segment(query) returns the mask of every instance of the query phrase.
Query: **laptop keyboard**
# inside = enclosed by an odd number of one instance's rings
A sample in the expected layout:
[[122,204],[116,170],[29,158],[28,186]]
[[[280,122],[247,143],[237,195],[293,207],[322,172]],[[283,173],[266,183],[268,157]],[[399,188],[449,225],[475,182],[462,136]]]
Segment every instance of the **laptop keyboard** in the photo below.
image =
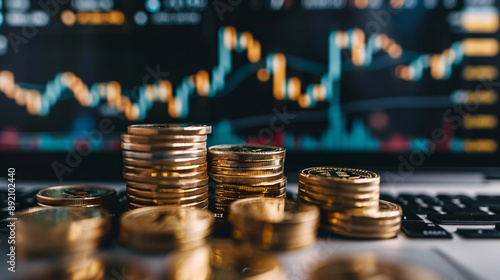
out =
[[[495,228],[484,229],[458,228],[456,233],[464,238],[500,238],[500,195],[478,195],[474,197],[464,195],[440,194],[433,196],[426,194],[410,194],[402,193],[397,196],[381,193],[380,199],[400,204],[403,209],[402,224],[402,231],[408,238],[452,238],[451,234],[440,225],[475,226],[496,225]],[[21,211],[24,209],[37,206],[36,196],[37,190],[33,190],[28,192],[20,192],[16,193],[16,211]],[[118,215],[125,210],[126,202],[125,191],[119,191],[117,199],[117,208],[114,214]],[[0,223],[3,224],[8,216],[8,209],[6,207],[0,210]],[[0,189],[0,201],[7,201],[7,193],[5,189]],[[287,197],[294,199],[296,195],[287,191]],[[4,226],[0,226],[0,233],[8,228]]]
[[381,199],[397,203],[402,206],[403,210],[402,223],[402,232],[410,238],[445,238],[449,239],[453,236],[440,225],[471,226],[497,225],[495,229],[482,229],[458,228],[456,233],[464,238],[500,238],[500,224],[500,196],[496,195],[478,195],[474,197],[465,195],[439,194],[435,196],[424,194],[406,194],[402,193],[397,196],[392,196],[388,194],[381,194]]

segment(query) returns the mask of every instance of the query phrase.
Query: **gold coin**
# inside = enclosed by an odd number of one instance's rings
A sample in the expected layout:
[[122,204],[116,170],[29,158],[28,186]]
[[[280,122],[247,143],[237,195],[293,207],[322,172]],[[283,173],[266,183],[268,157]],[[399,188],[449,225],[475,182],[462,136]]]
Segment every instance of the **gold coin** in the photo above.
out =
[[246,175],[266,175],[276,173],[283,172],[284,168],[284,166],[267,167],[263,168],[232,168],[222,167],[210,166],[210,172],[218,174],[229,175],[234,175],[236,176],[241,175],[245,176]]
[[33,208],[17,213],[16,216],[21,223],[25,223],[32,230],[38,229],[45,230],[49,229],[54,230],[66,229],[77,226],[84,229],[100,228],[110,223],[109,222],[109,214],[105,211],[99,208],[93,207],[54,207],[52,208]]
[[320,213],[318,208],[312,205],[301,204],[294,201],[276,198],[247,198],[236,201],[230,205],[230,217],[236,218],[236,216],[261,222],[281,224],[288,223],[299,223],[310,220],[314,220],[318,221]]
[[219,189],[215,191],[215,195],[221,197],[225,197],[233,199],[234,198],[243,198],[254,197],[254,195],[262,194],[266,194],[270,197],[281,195],[286,193],[286,188],[282,188],[275,191],[269,192],[242,192],[227,190],[221,190]]
[[198,179],[202,179],[206,177],[206,172],[196,172],[181,174],[183,173],[178,173],[174,175],[174,171],[168,176],[155,177],[147,175],[141,175],[133,173],[127,172],[123,172],[123,178],[129,181],[149,183],[169,185],[167,184],[177,184],[185,182],[192,181]]
[[153,206],[158,205],[183,205],[196,203],[204,201],[208,199],[208,193],[198,194],[200,195],[195,195],[187,197],[171,198],[167,199],[161,198],[162,199],[153,198],[155,199],[147,198],[143,198],[132,195],[127,193],[126,196],[128,201],[134,203],[144,205],[149,205]]
[[50,208],[33,208],[17,213],[18,222],[16,230],[17,232],[17,242],[20,255],[32,256],[37,255],[57,255],[78,252],[95,250],[109,231],[111,226],[110,218],[106,211],[98,208],[80,207],[52,207]]
[[[106,206],[108,205],[100,204],[91,204],[87,205],[83,204],[84,205],[65,205],[63,206],[72,207],[103,207],[101,208],[105,209],[107,208]],[[44,203],[37,202],[37,205],[41,207],[51,208],[52,207],[61,207],[58,205],[54,205],[42,204]]]
[[[190,242],[203,241],[211,233],[214,221],[213,213],[206,210],[189,207],[163,206],[154,206],[130,211],[122,215],[120,221],[120,230],[119,241],[136,249],[158,249],[162,250],[172,248],[172,240],[174,245],[188,245],[184,242],[187,238]],[[141,243],[136,242],[136,236],[141,236]]]
[[[346,218],[338,218],[343,213],[333,212],[325,212],[324,215],[324,220],[329,223],[336,224],[342,224],[346,225],[349,224],[353,224],[369,226],[382,226],[393,225],[397,224],[401,222],[401,217],[399,216],[390,218],[378,219],[368,218],[364,217],[362,218],[358,216],[356,217],[350,216]],[[370,212],[376,212],[376,209]]]
[[203,125],[174,124],[138,124],[136,125],[130,125],[128,128],[128,133],[136,135],[147,135],[145,136],[154,135],[206,135],[211,133],[211,126]]
[[328,194],[332,193],[334,194],[340,192],[350,195],[351,194],[357,194],[368,193],[379,192],[381,186],[377,185],[364,185],[346,184],[344,185],[340,184],[332,185],[334,184],[326,185],[321,185],[307,182],[307,183],[299,180],[298,185],[304,189],[313,191],[319,193],[323,193]]
[[141,167],[136,167],[132,166],[124,165],[124,172],[147,176],[158,177],[181,177],[184,175],[189,176],[186,174],[194,173],[198,173],[202,172],[202,173],[206,174],[207,164],[203,163],[198,165],[192,166],[188,166],[191,168],[187,168],[187,166],[183,166],[180,168],[172,170],[164,169],[161,170]]
[[362,252],[355,255],[347,256],[335,257],[328,260],[312,271],[308,279],[311,280],[327,280],[331,279],[346,280],[358,279],[373,280],[377,280],[381,279],[388,280],[437,280],[444,279],[447,277],[419,264],[406,262],[399,259],[393,259],[381,256],[378,256],[373,253]]
[[47,243],[42,240],[37,243],[33,244],[29,244],[22,238],[22,234],[17,237],[19,244],[16,248],[16,253],[17,253],[24,258],[27,257],[56,257],[79,253],[83,254],[97,251],[102,242],[102,239],[86,239],[82,237],[78,242],[66,243]]
[[380,185],[380,176],[373,172],[359,169],[336,167],[326,167],[313,167],[304,169],[300,171],[298,175],[300,180],[307,183],[308,182],[324,185],[335,185],[340,184],[345,185],[349,184],[364,185]]
[[285,178],[282,172],[272,174],[247,176],[227,175],[215,174],[208,172],[211,179],[219,183],[228,184],[256,184],[260,183],[276,181]]
[[234,238],[243,242],[246,242],[254,247],[264,250],[279,251],[287,251],[301,249],[312,245],[316,242],[317,238],[317,231],[305,233],[296,236],[292,236],[284,235],[278,232],[273,232],[265,231],[266,235],[262,235],[262,230],[266,230],[268,228],[264,227],[265,228],[260,228],[261,232],[259,233],[244,233],[242,238],[237,239],[238,238],[232,237]]
[[273,190],[280,189],[286,187],[287,181],[286,177],[282,177],[284,178],[274,181],[270,182],[266,182],[251,184],[228,184],[224,183],[210,182],[210,186],[214,188],[225,188],[243,191],[247,191],[251,192],[254,191],[261,192],[265,192],[268,190]]
[[354,208],[374,208],[378,206],[378,200],[339,200],[325,199],[321,197],[311,196],[311,193],[306,193],[299,189],[299,198],[311,203],[318,205],[321,209],[326,210],[344,210]]
[[225,160],[248,161],[266,161],[280,159],[284,158],[286,152],[285,148],[274,146],[243,145],[217,145],[209,148],[208,152],[210,160]]
[[[216,209],[221,211],[228,212],[229,205],[234,201],[235,201],[239,200],[233,198],[216,196],[214,200],[214,204]],[[286,193],[281,195],[276,195],[276,196],[263,193],[264,194],[255,194],[247,198],[254,197],[265,197],[282,198],[286,198]]]
[[127,193],[138,197],[154,199],[167,199],[185,197],[189,197],[195,195],[203,194],[208,193],[208,187],[206,184],[205,186],[188,189],[167,189],[167,191],[148,190],[148,191],[137,189],[127,186]]
[[280,158],[282,159],[255,161],[249,161],[229,160],[225,160],[209,159],[209,163],[211,166],[218,167],[227,167],[250,168],[260,168],[280,166],[284,165],[285,159],[286,158]]
[[203,142],[207,140],[207,135],[151,135],[147,136],[128,134],[122,134],[121,137],[122,142],[148,144],[153,143],[176,142],[188,143],[197,142]]
[[378,200],[380,196],[379,190],[363,193],[350,193],[339,191],[335,192],[333,191],[323,192],[319,189],[313,189],[307,186],[301,185],[299,183],[299,190],[304,193],[309,194],[313,197],[320,197],[325,199],[336,200],[354,200],[358,201],[373,200]]
[[396,237],[399,232],[399,230],[398,230],[391,232],[368,232],[348,231],[343,229],[336,226],[330,225],[322,225],[321,227],[331,232],[348,237],[356,238],[373,239],[386,239]]
[[81,205],[102,204],[112,202],[116,197],[116,191],[111,188],[99,186],[81,185],[74,185],[72,186],[57,186],[44,189],[38,192],[36,196],[38,202],[42,204],[62,206],[67,205]]
[[205,157],[207,152],[205,147],[204,149],[192,150],[181,150],[157,152],[142,152],[122,151],[123,156],[134,159],[147,160],[172,160],[178,158],[188,158]]
[[134,209],[147,207],[160,206],[170,206],[187,207],[204,208],[206,208],[208,205],[208,198],[202,201],[189,203],[185,204],[167,205],[161,205],[141,204],[132,202],[128,202],[128,206],[130,209]]
[[142,182],[128,181],[127,184],[129,186],[136,189],[147,190],[154,190],[160,192],[167,192],[171,190],[184,189],[188,189],[205,186],[209,183],[209,177],[207,176],[201,179],[189,180],[185,180],[174,182],[167,182],[164,184],[160,183],[146,182]]
[[177,142],[160,143],[150,144],[144,144],[130,143],[122,142],[120,147],[124,150],[139,152],[156,152],[176,150],[197,150],[206,148],[206,142],[179,143]]
[[238,200],[230,204],[229,213],[229,220],[233,226],[233,237],[258,247],[265,250],[291,250],[305,247],[313,244],[316,240],[317,229],[319,225],[319,210],[316,206],[301,204],[288,200],[276,198],[248,198]]
[[402,213],[402,207],[394,203],[382,200],[379,200],[378,209],[376,211],[365,213],[357,211],[348,211],[341,213],[332,213],[331,215],[334,217],[344,219],[355,219],[384,220],[382,219],[401,217]]
[[377,226],[369,225],[365,225],[352,223],[350,224],[343,223],[343,221],[339,221],[331,220],[329,221],[335,221],[335,223],[331,223],[324,226],[334,226],[342,230],[342,231],[362,233],[384,233],[397,231],[399,230],[401,225],[401,221],[395,221],[395,223],[391,225],[375,225]]
[[201,164],[206,163],[206,156],[199,156],[201,157],[183,158],[157,159],[158,160],[144,159],[138,159],[123,157],[123,161],[125,165],[141,167],[149,167],[155,169],[175,169],[176,168],[181,169],[182,166],[188,166],[197,165]]

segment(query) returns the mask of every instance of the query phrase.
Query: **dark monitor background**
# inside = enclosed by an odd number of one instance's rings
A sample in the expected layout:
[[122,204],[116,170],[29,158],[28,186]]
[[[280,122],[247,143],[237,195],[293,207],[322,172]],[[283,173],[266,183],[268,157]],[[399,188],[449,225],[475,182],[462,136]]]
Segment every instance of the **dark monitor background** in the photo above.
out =
[[322,164],[371,168],[493,168],[499,165],[498,93],[499,37],[498,2],[493,0],[264,0],[149,0],[145,1],[81,0],[0,0],[0,168],[16,167],[18,178],[60,180],[86,179],[90,180],[121,179],[120,135],[132,123],[202,123],[214,126],[207,145],[245,143],[283,146],[287,148],[287,171],[294,172],[300,168]]

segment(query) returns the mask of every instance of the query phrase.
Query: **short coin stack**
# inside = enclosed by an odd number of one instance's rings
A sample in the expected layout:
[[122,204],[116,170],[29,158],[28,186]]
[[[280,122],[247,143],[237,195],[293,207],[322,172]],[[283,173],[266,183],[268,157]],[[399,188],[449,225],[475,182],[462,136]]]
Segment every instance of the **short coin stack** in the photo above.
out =
[[321,210],[322,227],[334,233],[345,236],[357,238],[390,238],[396,236],[400,229],[402,210],[399,205],[385,201],[379,200],[380,176],[373,172],[358,169],[331,167],[313,167],[299,171],[299,195],[300,201],[317,205]]
[[208,151],[209,162],[210,192],[214,199],[214,212],[223,214],[228,212],[230,203],[242,198],[259,197],[267,197],[284,198],[286,193],[286,178],[283,174],[285,155],[285,149],[281,147],[269,146],[241,145],[220,145],[210,147]]
[[80,185],[73,185],[69,186],[57,186],[44,189],[38,192],[36,196],[37,198],[38,205],[44,207],[67,206],[76,206],[91,207],[96,206],[108,209],[116,199],[116,192],[114,189],[100,186]]
[[320,214],[319,208],[313,205],[299,203],[294,201],[276,198],[248,198],[233,202],[230,206],[229,220],[232,225],[233,238],[247,243],[254,247],[265,250],[290,250],[302,248],[309,246],[315,243],[319,224]]
[[107,212],[97,207],[58,207],[44,208],[40,207],[38,208],[32,208],[16,215],[18,219],[17,239],[16,243],[21,254],[28,256],[59,255],[70,253],[95,251],[104,239],[109,231],[111,226],[110,218]]
[[141,251],[168,251],[174,249],[192,249],[206,244],[206,238],[212,233],[214,220],[213,213],[207,210],[191,207],[169,206],[156,206],[137,209],[127,212],[121,216],[120,230],[119,237],[120,242],[133,249]]
[[128,208],[133,209],[148,206],[167,205],[194,206],[200,208],[208,208],[208,181],[206,155],[207,151],[206,144],[207,135],[211,132],[211,126],[201,125],[157,124],[140,124],[128,126],[128,134],[122,134],[122,146],[124,161],[124,177],[127,181],[127,192]]

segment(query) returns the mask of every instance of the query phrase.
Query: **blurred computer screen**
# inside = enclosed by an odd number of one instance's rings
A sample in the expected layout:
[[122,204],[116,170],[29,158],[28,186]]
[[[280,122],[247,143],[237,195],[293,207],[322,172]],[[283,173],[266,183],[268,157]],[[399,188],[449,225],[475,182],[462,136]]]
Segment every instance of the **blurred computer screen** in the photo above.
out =
[[471,166],[496,166],[498,161],[498,113],[499,16],[497,2],[489,0],[144,0],[140,1],[90,0],[0,0],[0,151],[6,160],[1,164],[38,165],[38,170],[52,170],[52,162],[67,162],[71,152],[86,161],[86,172],[96,168],[110,168],[106,161],[120,162],[120,136],[131,123],[205,123],[214,126],[207,144],[238,143],[266,144],[285,146],[291,166],[305,166],[323,163],[342,165],[398,165],[404,160],[418,162],[412,165]]

